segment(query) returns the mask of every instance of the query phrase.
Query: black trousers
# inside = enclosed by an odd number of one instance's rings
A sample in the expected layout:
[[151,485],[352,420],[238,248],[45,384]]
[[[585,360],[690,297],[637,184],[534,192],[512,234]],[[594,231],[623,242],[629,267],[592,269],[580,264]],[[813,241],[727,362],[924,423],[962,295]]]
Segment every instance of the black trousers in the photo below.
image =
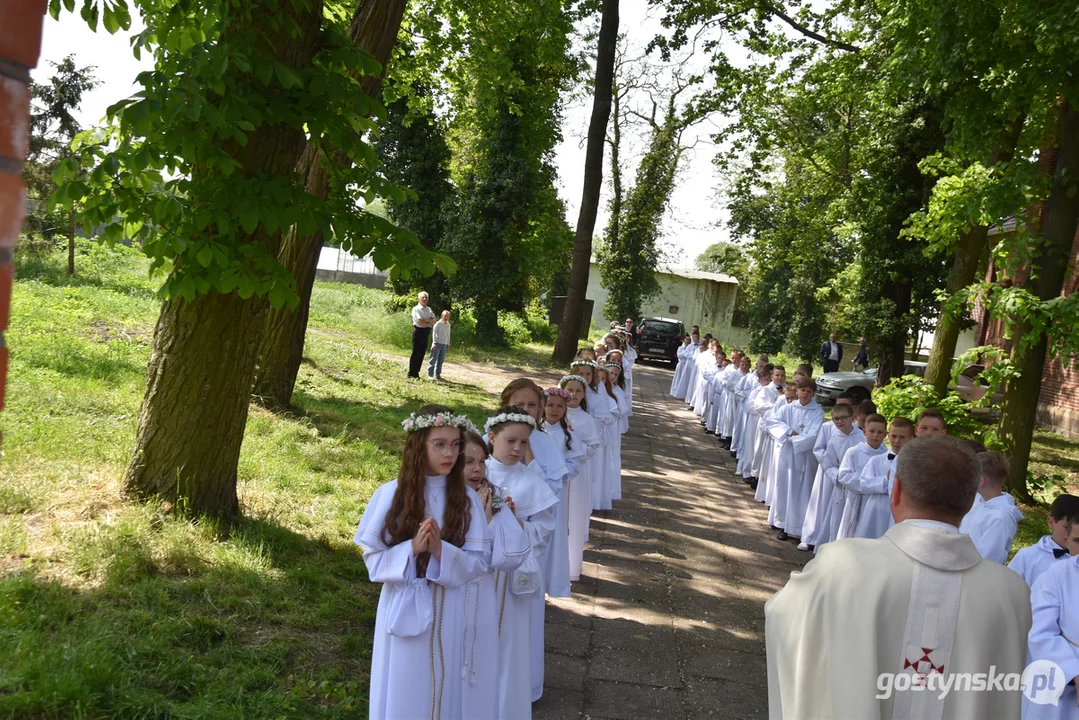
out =
[[838,372],[839,370],[840,362],[827,359],[826,360],[822,360],[823,370],[824,373]]
[[412,336],[412,350],[410,358],[408,377],[418,378],[420,370],[425,359],[431,333],[431,328],[414,326]]

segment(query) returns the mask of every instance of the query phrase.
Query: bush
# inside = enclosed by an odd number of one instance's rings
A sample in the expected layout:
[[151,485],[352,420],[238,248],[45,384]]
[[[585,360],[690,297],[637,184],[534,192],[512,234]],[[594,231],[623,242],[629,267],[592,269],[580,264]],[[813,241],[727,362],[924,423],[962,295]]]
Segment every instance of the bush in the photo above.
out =
[[925,384],[919,376],[911,375],[894,378],[887,386],[873,390],[873,399],[877,406],[878,412],[890,421],[893,417],[902,416],[915,421],[920,413],[929,408],[939,409],[944,417],[949,435],[957,437],[974,439],[984,443],[991,430],[970,413],[970,406],[955,391],[950,391],[944,398],[940,398],[932,386]]

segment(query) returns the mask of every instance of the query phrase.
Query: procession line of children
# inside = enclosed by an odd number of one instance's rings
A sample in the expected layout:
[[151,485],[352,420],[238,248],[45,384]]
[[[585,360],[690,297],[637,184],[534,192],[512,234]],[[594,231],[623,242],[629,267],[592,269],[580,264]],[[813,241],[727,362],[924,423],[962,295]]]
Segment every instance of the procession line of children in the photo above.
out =
[[614,330],[593,348],[581,350],[557,386],[544,389],[526,377],[512,381],[501,393],[499,410],[485,421],[482,435],[469,418],[441,405],[426,405],[401,423],[406,435],[399,477],[375,490],[353,539],[362,549],[370,580],[382,584],[375,624],[369,703],[371,719],[530,719],[532,704],[543,695],[544,621],[546,597],[568,597],[581,572],[592,512],[610,509],[621,496],[621,435],[627,431],[632,410],[632,368],[636,358],[627,333]]
[[[840,394],[827,423],[816,399],[811,366],[801,364],[788,384],[784,366],[770,364],[766,356],[759,357],[754,370],[738,350],[733,350],[729,360],[717,341],[694,334],[680,348],[670,394],[687,402],[702,424],[737,461],[737,473],[755,492],[754,498],[768,507],[768,523],[779,539],[797,541],[799,551],[815,551],[825,544],[847,538],[880,538],[893,524],[890,500],[895,481],[896,458],[911,438],[948,433],[944,416],[936,409],[924,409],[915,421],[899,416],[886,420],[869,399],[855,405],[851,394]],[[1022,720],[1079,719],[1079,707],[1074,680],[1079,675],[1079,531],[1079,497],[1060,494],[1049,511],[1049,534],[1015,554],[1009,565],[1031,585],[1033,622],[1028,641],[1028,661],[1051,660],[1061,669],[1060,685],[1063,695],[1056,704],[1034,704],[1024,696]],[[955,532],[967,534],[985,560],[1006,563],[1022,514],[1004,487],[1009,467],[1005,456],[970,439],[960,442],[977,457],[982,480],[974,503]]]

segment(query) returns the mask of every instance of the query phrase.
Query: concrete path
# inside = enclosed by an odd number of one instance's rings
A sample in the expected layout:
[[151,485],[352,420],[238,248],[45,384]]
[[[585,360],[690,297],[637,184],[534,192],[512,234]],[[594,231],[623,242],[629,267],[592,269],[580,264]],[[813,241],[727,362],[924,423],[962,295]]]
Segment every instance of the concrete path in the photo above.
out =
[[735,718],[767,716],[763,604],[809,557],[769,533],[764,507],[754,501],[747,485],[733,475],[734,463],[682,402],[668,396],[671,370],[638,366],[634,373],[635,412],[629,433],[623,437],[623,498],[612,511],[593,514],[584,572],[571,598],[550,600],[547,608],[545,693],[532,709],[537,720],[577,717],[672,720],[702,717]]

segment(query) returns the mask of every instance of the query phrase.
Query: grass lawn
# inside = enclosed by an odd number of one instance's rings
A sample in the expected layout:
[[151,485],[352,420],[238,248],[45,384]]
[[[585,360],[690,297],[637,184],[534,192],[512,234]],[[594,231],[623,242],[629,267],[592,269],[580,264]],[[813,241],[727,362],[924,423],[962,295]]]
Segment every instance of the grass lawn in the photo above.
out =
[[[378,588],[371,585],[352,535],[372,490],[396,476],[402,437],[399,420],[426,402],[438,400],[483,421],[498,401],[479,384],[407,382],[401,355],[408,351],[408,314],[388,315],[382,306],[386,294],[351,286],[317,284],[305,363],[298,382],[295,415],[283,417],[252,407],[239,467],[239,492],[244,519],[226,539],[215,527],[173,518],[154,505],[121,502],[121,483],[133,442],[158,304],[139,253],[86,246],[74,281],[62,276],[62,258],[22,264],[15,288],[9,342],[12,351],[0,483],[0,696],[0,717],[354,717],[365,713],[371,639]],[[482,361],[523,368],[545,364],[551,347],[533,343],[503,356],[484,351]],[[479,359],[481,353],[458,341],[448,360]]]

